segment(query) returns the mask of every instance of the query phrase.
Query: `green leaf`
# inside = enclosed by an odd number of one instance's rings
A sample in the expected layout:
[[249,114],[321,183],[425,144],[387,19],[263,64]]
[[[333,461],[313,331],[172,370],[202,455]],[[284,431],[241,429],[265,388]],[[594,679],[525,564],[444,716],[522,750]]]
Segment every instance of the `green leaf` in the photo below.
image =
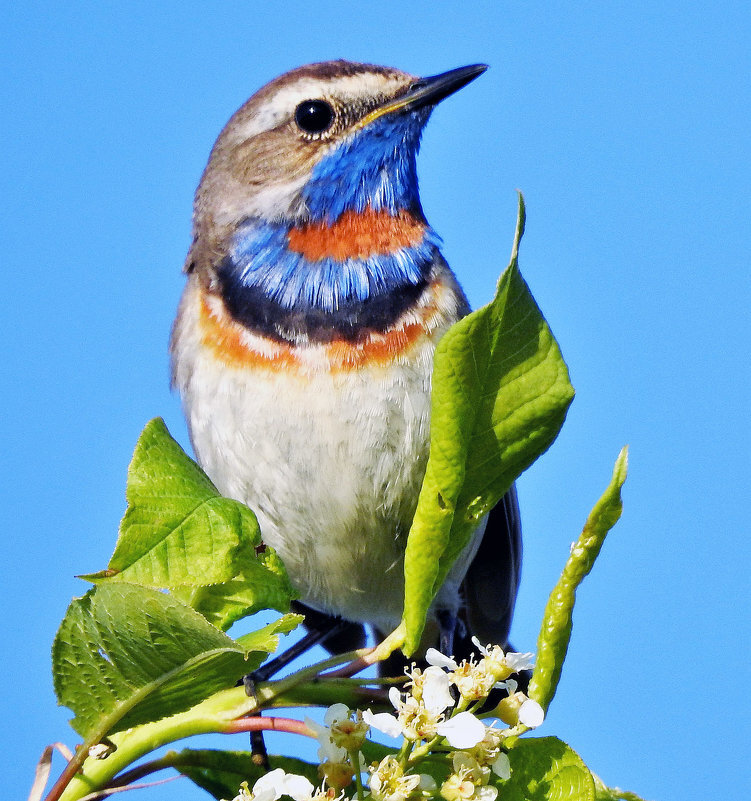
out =
[[304,621],[304,615],[289,613],[256,631],[252,631],[236,639],[236,643],[249,651],[272,653],[276,651],[279,645],[279,634],[288,634]]
[[595,784],[591,774],[579,756],[562,741],[554,737],[520,739],[509,753],[511,776],[506,782],[494,781],[501,791],[499,797],[507,801],[595,801]]
[[172,592],[203,615],[213,624],[225,631],[237,620],[263,609],[273,609],[283,611],[289,608],[290,599],[297,596],[288,579],[283,563],[273,549],[265,548],[248,552],[238,551],[235,562],[237,573],[230,581],[204,587],[174,587]]
[[157,418],[147,424],[139,439],[128,472],[126,492],[128,507],[122,521],[116,548],[106,571],[82,576],[96,583],[108,580],[128,582],[159,588],[170,588],[185,602],[197,609],[219,627],[225,629],[239,618],[267,607],[286,612],[294,593],[281,561],[272,549],[263,545],[255,516],[249,508],[234,500],[222,497],[199,466],[189,458],[170,435],[163,421]]
[[[169,759],[170,764],[199,786],[217,799],[228,799],[236,797],[241,782],[247,781],[250,787],[266,772],[264,768],[254,763],[250,752],[203,749],[184,749]],[[286,772],[305,776],[315,785],[321,784],[316,766],[298,759],[274,755],[269,755],[270,769],[283,768]]]
[[246,660],[246,650],[206,621],[201,615],[165,593],[136,585],[108,583],[90,591],[71,603],[52,646],[54,683],[59,704],[69,707],[76,714],[71,725],[89,742],[98,742],[106,735],[184,711],[221,689],[233,686],[237,679],[265,657],[267,652],[254,654],[250,665]]
[[571,636],[573,610],[577,588],[592,568],[607,534],[621,516],[622,509],[621,490],[627,475],[627,461],[628,449],[624,447],[617,458],[609,485],[590,513],[578,541],[574,543],[564,569],[547,602],[537,645],[536,663],[527,693],[546,710],[555,694]]
[[518,248],[526,220],[522,195],[510,265],[500,277],[494,301],[457,322],[441,339],[434,357],[430,456],[406,550],[405,569],[405,653],[412,653],[418,645],[428,607],[457,556],[468,542],[479,521],[510,488],[514,480],[548,448],[557,436],[573,396],[568,372],[556,342],[518,269]]

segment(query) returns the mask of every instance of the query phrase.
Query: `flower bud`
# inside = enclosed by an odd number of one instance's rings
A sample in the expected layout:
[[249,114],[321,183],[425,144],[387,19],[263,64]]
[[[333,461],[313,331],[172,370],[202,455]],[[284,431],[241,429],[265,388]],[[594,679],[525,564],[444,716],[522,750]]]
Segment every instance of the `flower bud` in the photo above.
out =
[[324,762],[319,765],[318,772],[328,785],[338,791],[342,790],[352,782],[354,775],[353,768],[349,763],[341,762]]

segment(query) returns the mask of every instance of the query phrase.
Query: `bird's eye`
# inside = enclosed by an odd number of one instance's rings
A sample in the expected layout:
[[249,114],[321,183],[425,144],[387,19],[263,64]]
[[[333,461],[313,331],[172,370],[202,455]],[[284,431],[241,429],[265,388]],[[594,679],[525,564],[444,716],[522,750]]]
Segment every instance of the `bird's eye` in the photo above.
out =
[[330,127],[334,119],[334,110],[328,102],[322,100],[315,99],[304,101],[298,105],[295,111],[295,119],[297,124],[305,133],[316,134],[322,133]]

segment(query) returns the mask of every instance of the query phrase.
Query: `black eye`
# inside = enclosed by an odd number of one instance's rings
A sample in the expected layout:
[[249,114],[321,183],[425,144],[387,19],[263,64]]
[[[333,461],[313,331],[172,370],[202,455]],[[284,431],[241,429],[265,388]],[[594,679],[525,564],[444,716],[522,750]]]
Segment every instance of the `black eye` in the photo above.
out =
[[307,133],[316,134],[326,131],[332,124],[334,117],[334,111],[331,105],[325,101],[315,99],[304,101],[298,105],[295,111],[295,119],[299,127]]

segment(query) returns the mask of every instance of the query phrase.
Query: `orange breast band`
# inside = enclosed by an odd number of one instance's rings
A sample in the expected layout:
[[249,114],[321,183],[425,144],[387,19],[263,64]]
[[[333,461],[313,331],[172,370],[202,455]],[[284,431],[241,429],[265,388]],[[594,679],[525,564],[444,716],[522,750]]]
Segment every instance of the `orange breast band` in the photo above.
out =
[[369,366],[388,365],[408,353],[411,348],[429,337],[436,323],[437,310],[435,299],[422,309],[418,319],[407,321],[382,334],[373,332],[361,342],[356,343],[343,340],[312,346],[295,346],[255,335],[248,336],[247,330],[228,316],[218,303],[210,303],[208,297],[204,296],[199,299],[199,327],[202,345],[220,362],[234,368],[264,368],[272,370],[287,370],[292,372],[325,369],[332,372],[344,372]]
[[422,240],[426,225],[404,210],[393,216],[386,211],[375,211],[369,207],[362,212],[345,211],[334,224],[318,222],[291,229],[288,235],[288,246],[290,250],[301,254],[311,262],[329,258],[339,261],[350,259],[366,259],[374,255],[389,254],[401,248],[418,245]]

